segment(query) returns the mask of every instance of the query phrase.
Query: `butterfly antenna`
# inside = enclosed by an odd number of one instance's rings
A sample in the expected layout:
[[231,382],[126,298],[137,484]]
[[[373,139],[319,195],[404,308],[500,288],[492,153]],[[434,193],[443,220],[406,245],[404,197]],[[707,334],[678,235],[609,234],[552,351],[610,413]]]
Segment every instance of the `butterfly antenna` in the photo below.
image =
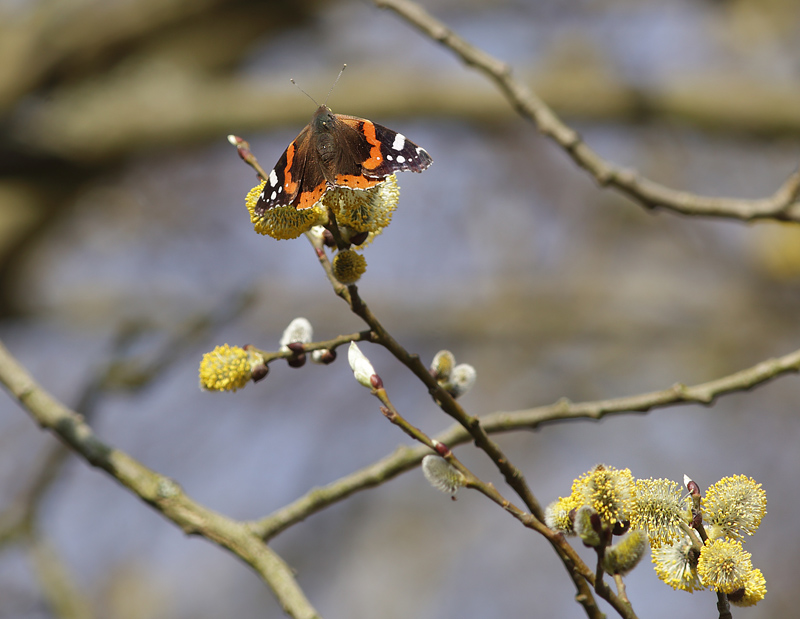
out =
[[338,75],[336,79],[330,89],[328,94],[327,95],[325,100],[325,104],[327,104],[327,101],[330,96],[330,95],[335,87],[347,66],[348,65],[344,64]]
[[290,82],[294,85],[304,94],[314,103],[314,105],[318,107],[318,104],[313,97],[312,97],[304,90],[297,84],[293,78],[290,78]]

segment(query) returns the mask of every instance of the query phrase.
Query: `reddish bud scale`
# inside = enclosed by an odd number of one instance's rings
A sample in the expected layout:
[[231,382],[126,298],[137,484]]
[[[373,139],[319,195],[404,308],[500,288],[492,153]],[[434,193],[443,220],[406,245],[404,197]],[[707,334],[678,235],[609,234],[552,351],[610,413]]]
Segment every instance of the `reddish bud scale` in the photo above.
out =
[[726,595],[729,600],[733,602],[737,602],[741,601],[744,597],[746,592],[745,588],[740,588],[733,592]]
[[305,353],[301,353],[287,359],[287,363],[290,367],[294,368],[298,368],[303,366],[306,362],[306,357]]
[[378,390],[379,389],[383,389],[384,386],[381,378],[376,374],[372,374],[370,377],[370,383],[374,389]]
[[287,364],[293,368],[298,368],[303,366],[306,362],[306,358],[304,346],[301,342],[289,342],[286,346],[293,354],[293,356],[287,358]]
[[385,417],[391,421],[392,421],[396,418],[396,414],[386,407],[381,405],[380,409],[382,413]]
[[452,452],[447,445],[438,441],[433,441],[433,444],[436,451],[441,457],[446,458],[450,456]]
[[365,242],[368,236],[370,232],[364,231],[351,236],[350,241],[353,245],[360,245]]
[[599,514],[593,512],[590,517],[590,521],[593,529],[597,534],[602,536],[604,534],[602,520]]
[[324,364],[329,364],[336,360],[337,355],[336,351],[331,349],[326,349],[322,354],[320,360]]
[[692,496],[700,496],[701,492],[698,484],[694,481],[690,481],[685,485]]
[[251,378],[253,382],[257,382],[261,380],[267,376],[269,371],[269,367],[265,364],[259,364],[253,368],[251,374]]

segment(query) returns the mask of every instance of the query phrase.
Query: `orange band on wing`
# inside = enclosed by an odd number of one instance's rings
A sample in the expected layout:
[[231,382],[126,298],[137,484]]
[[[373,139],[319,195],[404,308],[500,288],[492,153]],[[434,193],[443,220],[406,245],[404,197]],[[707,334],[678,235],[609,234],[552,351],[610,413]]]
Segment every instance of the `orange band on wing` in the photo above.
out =
[[335,179],[335,185],[354,189],[366,189],[374,187],[385,179],[378,178],[372,179],[359,175],[352,175],[338,174]]
[[370,153],[370,158],[365,161],[361,164],[364,168],[371,170],[375,169],[383,162],[383,158],[381,154],[381,146],[379,141],[377,140],[375,126],[371,121],[365,120],[363,121],[362,132],[366,139],[371,146]]
[[327,183],[323,181],[316,187],[310,190],[301,192],[298,197],[298,201],[295,206],[296,209],[301,210],[313,207],[322,197],[325,192],[328,188]]
[[290,196],[294,194],[297,190],[298,181],[294,180],[292,177],[291,170],[295,153],[296,151],[295,144],[293,141],[286,150],[286,166],[284,170],[284,176],[285,180],[284,184],[284,188],[286,195]]

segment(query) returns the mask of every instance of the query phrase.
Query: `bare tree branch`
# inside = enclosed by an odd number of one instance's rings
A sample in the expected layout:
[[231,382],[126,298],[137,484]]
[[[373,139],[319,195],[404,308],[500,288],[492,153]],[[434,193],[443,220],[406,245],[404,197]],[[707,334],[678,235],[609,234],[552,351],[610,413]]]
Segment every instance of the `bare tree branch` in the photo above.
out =
[[78,414],[70,410],[47,393],[13,357],[0,342],[0,381],[39,425],[56,435],[90,464],[106,472],[188,534],[201,536],[230,551],[251,566],[271,588],[287,614],[296,619],[317,619],[319,615],[307,599],[293,576],[291,568],[244,523],[226,517],[202,506],[187,496],[176,482],[146,467],[130,456],[102,442]]
[[[572,403],[564,398],[550,405],[507,412],[496,412],[480,417],[481,426],[489,434],[513,431],[526,428],[535,429],[545,424],[582,419],[599,420],[607,416],[635,412],[644,413],[681,404],[699,404],[709,407],[721,396],[749,390],[785,375],[800,372],[800,349],[779,358],[765,360],[751,367],[721,378],[691,386],[677,385],[663,390],[606,400]],[[423,446],[397,447],[394,453],[372,464],[320,488],[314,488],[302,497],[274,512],[265,518],[250,524],[252,530],[265,539],[270,539],[284,530],[332,504],[342,500],[357,492],[380,484],[419,465],[423,457],[432,452]],[[455,424],[434,438],[451,447],[468,442],[473,438],[461,425]]]
[[621,167],[602,158],[583,141],[578,133],[563,122],[544,101],[513,77],[510,66],[469,43],[411,0],[373,0],[377,7],[390,9],[426,35],[451,50],[466,64],[490,78],[520,115],[534,122],[540,131],[563,148],[576,164],[588,172],[600,186],[614,188],[647,208],[662,208],[687,215],[706,216],[743,220],[770,219],[800,222],[800,170],[794,172],[771,197],[753,200],[701,196],[667,187],[644,177],[634,170]]

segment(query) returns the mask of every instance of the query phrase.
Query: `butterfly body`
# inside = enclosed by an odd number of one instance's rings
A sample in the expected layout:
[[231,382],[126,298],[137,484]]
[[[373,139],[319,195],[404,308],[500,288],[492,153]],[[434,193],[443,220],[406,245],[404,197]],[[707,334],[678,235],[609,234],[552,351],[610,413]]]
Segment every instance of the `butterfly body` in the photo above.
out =
[[312,207],[319,201],[327,190],[337,187],[368,190],[398,171],[421,172],[433,162],[426,151],[407,139],[402,134],[366,119],[334,113],[324,104],[315,111],[311,121],[290,144],[266,179],[266,183],[255,208],[262,212],[278,207],[291,205],[299,210]]

